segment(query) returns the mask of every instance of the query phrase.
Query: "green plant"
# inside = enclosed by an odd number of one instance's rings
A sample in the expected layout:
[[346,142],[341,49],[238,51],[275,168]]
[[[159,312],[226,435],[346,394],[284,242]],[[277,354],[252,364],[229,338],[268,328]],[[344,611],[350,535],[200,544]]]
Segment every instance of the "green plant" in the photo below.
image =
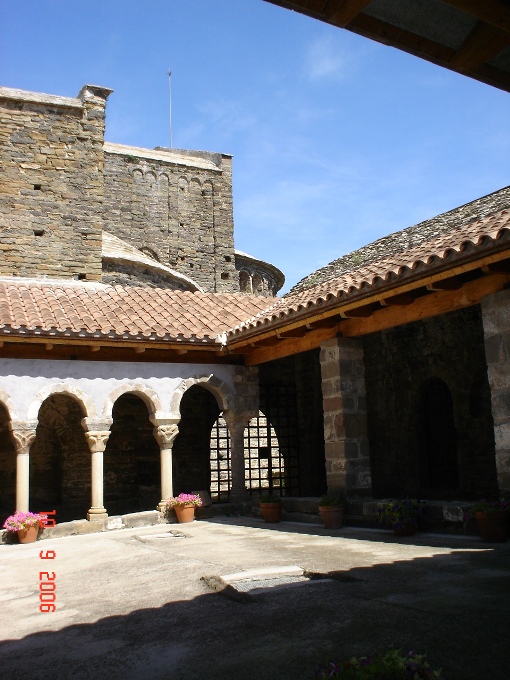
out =
[[282,502],[281,497],[273,493],[266,493],[261,496],[260,503],[280,503]]
[[319,502],[319,506],[326,506],[343,507],[344,503],[342,499],[338,496],[323,495]]
[[382,527],[395,530],[404,527],[416,527],[426,525],[429,507],[424,501],[420,501],[413,499],[397,500],[391,499],[382,501],[378,512],[379,522]]
[[404,655],[400,650],[391,649],[386,652],[372,657],[354,657],[349,660],[341,662],[329,662],[319,668],[316,676],[317,680],[324,680],[329,679],[340,680],[443,680],[442,670],[435,670],[431,669],[424,654],[416,654],[413,650]]
[[510,511],[510,501],[503,499],[493,500],[491,501],[484,498],[475,503],[470,510],[466,513],[465,518],[467,520],[474,518],[476,513],[492,513],[502,511]]

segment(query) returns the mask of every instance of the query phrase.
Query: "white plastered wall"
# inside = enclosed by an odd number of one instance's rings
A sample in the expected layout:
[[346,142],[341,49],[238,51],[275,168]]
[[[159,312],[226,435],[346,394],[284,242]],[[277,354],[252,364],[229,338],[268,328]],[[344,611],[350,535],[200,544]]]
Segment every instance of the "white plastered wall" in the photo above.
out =
[[174,412],[180,400],[172,399],[176,392],[182,391],[184,381],[187,388],[196,382],[205,386],[222,384],[219,388],[211,390],[219,399],[220,409],[225,405],[225,400],[235,392],[234,379],[236,367],[227,365],[99,362],[11,359],[0,359],[0,400],[8,410],[12,421],[33,421],[37,419],[39,409],[43,401],[53,393],[66,393],[76,398],[83,406],[86,417],[93,419],[110,418],[114,402],[125,392],[135,393],[144,400],[151,415],[163,418],[169,416],[179,418],[179,413]]

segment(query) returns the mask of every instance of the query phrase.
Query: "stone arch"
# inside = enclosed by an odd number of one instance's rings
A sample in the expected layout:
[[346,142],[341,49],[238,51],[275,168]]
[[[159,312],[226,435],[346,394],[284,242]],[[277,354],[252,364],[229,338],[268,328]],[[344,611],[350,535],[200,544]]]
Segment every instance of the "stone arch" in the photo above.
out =
[[132,176],[135,183],[140,184],[142,183],[143,179],[143,173],[141,169],[134,169],[132,173]]
[[4,390],[0,390],[0,526],[2,526],[6,518],[14,509],[16,505],[15,495],[16,487],[16,447],[11,433],[12,421],[17,416],[10,397]]
[[30,447],[30,502],[36,507],[45,507],[47,503],[52,509],[56,509],[61,522],[84,517],[90,503],[91,465],[90,453],[82,423],[83,418],[87,415],[83,401],[67,389],[49,390],[37,413],[37,424],[36,437]]
[[189,185],[190,191],[201,192],[202,186],[200,179],[197,177],[192,177],[189,183]]
[[152,171],[148,171],[145,175],[145,180],[148,185],[152,187],[155,187],[157,182],[156,173]]
[[147,407],[150,417],[158,417],[162,410],[162,405],[158,395],[153,389],[139,383],[125,384],[119,386],[108,395],[103,408],[103,416],[107,418],[112,418],[113,407],[118,398],[127,393],[131,393],[141,398]]
[[252,293],[252,282],[250,274],[247,270],[244,269],[239,271],[239,281],[240,291],[244,293]]
[[96,408],[94,403],[91,397],[77,387],[64,383],[57,383],[46,387],[39,391],[30,404],[27,413],[27,420],[32,421],[37,420],[39,411],[44,401],[53,394],[66,394],[72,398],[80,404],[84,412],[84,417],[93,418],[97,417]]
[[110,513],[117,514],[150,510],[156,506],[160,499],[160,449],[154,434],[154,426],[150,416],[150,410],[154,408],[154,393],[150,398],[139,390],[128,389],[117,395],[112,407],[110,433],[104,452],[104,504]]
[[185,193],[188,191],[189,187],[189,183],[187,177],[183,176],[180,176],[178,180],[178,187],[179,193]]
[[205,180],[202,186],[202,196],[204,196],[204,198],[212,198],[214,194],[214,188],[213,183],[209,180]]
[[263,292],[264,288],[264,282],[262,277],[257,273],[256,272],[252,279],[252,289],[254,294],[259,294]]
[[5,408],[9,416],[11,421],[14,420],[19,420],[19,417],[11,397],[4,389],[0,389],[0,402]]
[[180,403],[185,392],[191,387],[195,385],[202,386],[212,393],[216,400],[221,411],[226,411],[235,407],[235,399],[233,391],[228,384],[213,374],[208,375],[199,375],[183,380],[173,393],[170,405],[171,418],[180,419]]

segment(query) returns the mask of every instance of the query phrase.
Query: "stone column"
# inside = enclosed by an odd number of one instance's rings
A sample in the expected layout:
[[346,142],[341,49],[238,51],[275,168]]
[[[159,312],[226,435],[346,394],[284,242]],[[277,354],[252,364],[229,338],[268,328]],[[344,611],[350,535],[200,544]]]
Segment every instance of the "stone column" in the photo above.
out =
[[366,395],[364,372],[363,350],[361,340],[352,338],[336,338],[322,344],[320,357],[321,367],[324,419],[324,434],[327,482],[329,494],[339,494],[345,498],[366,497],[371,495],[371,475],[367,428]]
[[244,446],[244,431],[250,420],[257,413],[238,413],[228,410],[222,413],[228,428],[230,437],[230,450],[231,478],[232,482],[230,492],[230,500],[233,502],[244,502],[248,501],[250,497],[246,488],[245,473]]
[[161,499],[157,508],[160,512],[164,512],[166,507],[166,502],[173,494],[173,468],[172,451],[173,443],[179,432],[178,425],[178,421],[174,419],[167,419],[163,420],[154,417],[150,419],[155,426],[153,431],[155,439],[160,447],[161,483]]
[[510,495],[510,410],[508,406],[510,402],[510,290],[504,290],[485,297],[481,300],[481,304],[489,384],[491,389],[491,398],[492,414],[494,422],[495,458],[498,484],[501,496]]
[[92,521],[101,521],[107,518],[108,514],[103,504],[103,490],[104,486],[103,471],[103,454],[110,435],[109,428],[113,422],[112,419],[105,419],[101,421],[94,421],[88,418],[84,418],[81,423],[85,430],[85,435],[91,454],[91,506],[87,514],[87,520]]
[[11,423],[11,429],[15,444],[17,457],[16,461],[17,465],[16,474],[16,510],[24,512],[29,512],[29,454],[30,448],[36,436],[37,421],[15,421]]

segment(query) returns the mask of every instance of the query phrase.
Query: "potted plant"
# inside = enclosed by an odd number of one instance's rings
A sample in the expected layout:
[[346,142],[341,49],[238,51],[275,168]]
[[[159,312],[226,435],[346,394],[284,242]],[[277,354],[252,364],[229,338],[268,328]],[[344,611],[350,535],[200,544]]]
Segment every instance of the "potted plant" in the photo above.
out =
[[319,502],[319,510],[323,524],[326,529],[336,529],[341,528],[343,520],[344,503],[340,497],[336,496],[323,495]]
[[167,502],[167,508],[174,508],[179,523],[186,523],[193,522],[194,516],[195,508],[202,506],[202,501],[199,495],[182,493],[178,496],[169,498]]
[[416,680],[440,680],[444,677],[441,670],[433,670],[429,665],[424,654],[416,654],[413,650],[404,655],[400,650],[391,649],[384,653],[380,653],[372,657],[365,656],[357,657],[341,662],[330,662],[318,669],[316,676],[317,680],[331,679],[336,680],[370,680],[406,680],[412,678]]
[[380,525],[385,528],[392,529],[396,536],[409,536],[414,535],[419,525],[426,525],[426,517],[428,513],[428,505],[423,501],[419,501],[415,499],[411,499],[399,500],[392,499],[382,501],[378,513]]
[[281,521],[282,509],[282,502],[280,497],[273,493],[268,493],[261,496],[260,507],[265,523],[276,523]]
[[510,517],[510,502],[503,499],[491,501],[484,499],[480,499],[471,509],[466,515],[466,519],[475,518],[477,523],[482,540],[486,542],[503,542],[507,540],[508,536],[508,525]]
[[16,511],[14,515],[9,516],[4,523],[3,527],[9,532],[16,533],[18,537],[19,543],[31,543],[36,541],[43,516],[39,514],[28,512]]

